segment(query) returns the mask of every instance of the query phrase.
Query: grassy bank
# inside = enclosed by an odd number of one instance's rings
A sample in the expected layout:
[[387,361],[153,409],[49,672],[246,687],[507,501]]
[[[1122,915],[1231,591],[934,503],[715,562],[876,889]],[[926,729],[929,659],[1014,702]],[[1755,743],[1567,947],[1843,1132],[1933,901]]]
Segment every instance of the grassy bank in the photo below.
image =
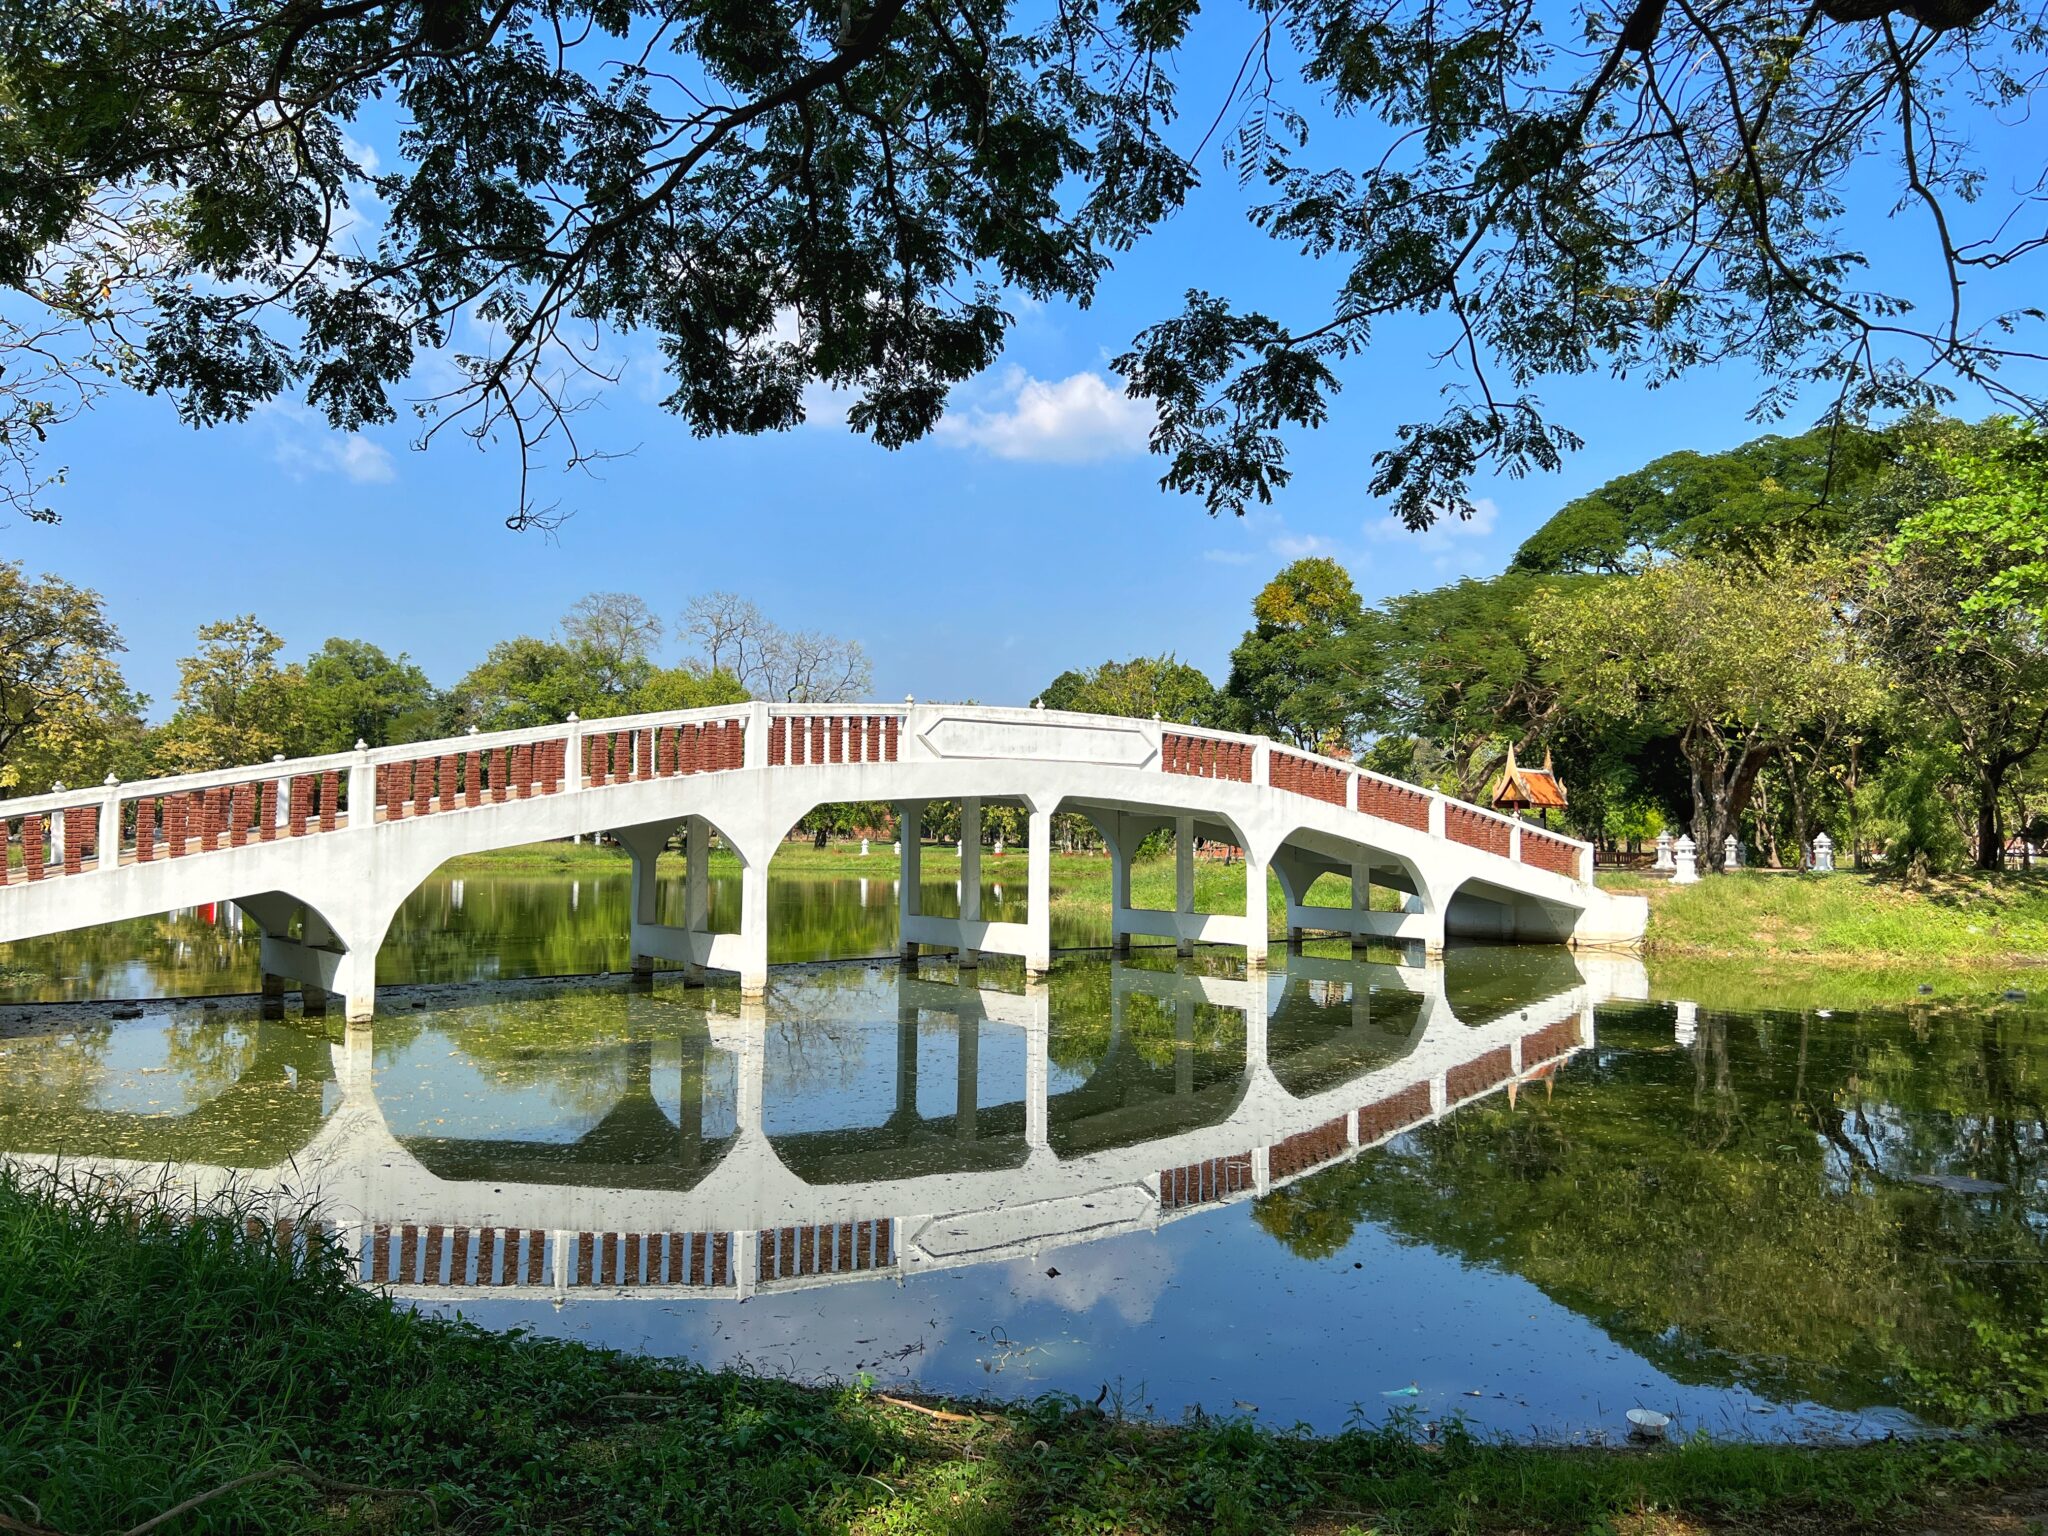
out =
[[1888,1529],[2041,1486],[2048,1456],[2030,1442],[1995,1434],[1959,1441],[1820,1450],[1697,1443],[1650,1452],[1545,1450],[1488,1443],[1441,1428],[1430,1445],[1400,1426],[1316,1438],[1219,1420],[1168,1428],[1119,1421],[1065,1399],[930,1412],[863,1390],[802,1387],[423,1319],[352,1285],[330,1253],[290,1260],[231,1213],[178,1222],[89,1202],[82,1210],[0,1176],[0,1530],[35,1533],[132,1532],[187,1501],[202,1500],[159,1531],[621,1531],[942,1533],[1192,1531],[1679,1533],[1729,1521],[1746,1530]]
[[1979,973],[2037,966],[2048,960],[2048,873],[2015,871],[1939,877],[1922,886],[1909,886],[1895,877],[1851,872],[1822,876],[1737,870],[1683,888],[1636,874],[1601,875],[1603,888],[1647,895],[1650,901],[1649,951],[1660,958],[1778,960],[1827,965],[1844,964],[1916,973],[1964,970]]

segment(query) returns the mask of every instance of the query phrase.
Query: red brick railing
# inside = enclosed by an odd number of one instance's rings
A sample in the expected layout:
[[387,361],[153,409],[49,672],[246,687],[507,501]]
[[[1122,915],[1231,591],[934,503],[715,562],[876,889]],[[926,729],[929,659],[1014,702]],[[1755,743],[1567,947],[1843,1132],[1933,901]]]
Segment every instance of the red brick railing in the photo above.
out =
[[1162,734],[1161,754],[1164,771],[1175,774],[1245,783],[1252,782],[1253,743],[1204,736],[1200,737],[1168,731]]
[[798,766],[898,761],[901,721],[897,715],[831,713],[773,715],[769,724],[768,759],[769,766]]
[[1361,1146],[1378,1142],[1429,1119],[1433,1111],[1430,1083],[1423,1081],[1358,1109],[1358,1138]]
[[[502,732],[56,793],[0,803],[0,886],[43,881],[126,863],[148,863],[374,824],[452,813],[565,792],[761,766],[780,768],[887,763],[933,755],[912,733],[911,706],[755,705]],[[1586,868],[1586,845],[1532,828],[1521,829],[1518,846],[1511,820],[1329,758],[1248,737],[1190,727],[1158,727],[1159,772],[1271,788],[1425,833],[1440,829],[1450,840],[1571,879]],[[1056,728],[1077,719],[1035,710],[985,711],[1010,726],[1028,723]]]
[[1334,763],[1324,762],[1274,747],[1269,753],[1269,779],[1272,787],[1318,799],[1330,804],[1349,808],[1348,772]]
[[762,1229],[758,1234],[757,1279],[762,1282],[826,1274],[855,1272],[892,1267],[894,1260],[894,1220],[880,1219]]
[[1579,878],[1582,852],[1581,846],[1525,825],[1521,830],[1520,857],[1524,863],[1572,878]]
[[1449,840],[1503,857],[1510,854],[1512,828],[1509,823],[1488,813],[1461,804],[1447,803],[1445,809],[1445,835]]
[[1251,1153],[1247,1151],[1159,1171],[1159,1200],[1163,1209],[1181,1209],[1217,1201],[1253,1187],[1254,1177]]
[[1375,776],[1361,775],[1358,780],[1356,810],[1419,831],[1428,831],[1430,797],[1426,792]]
[[1339,1116],[1310,1129],[1288,1137],[1272,1145],[1268,1154],[1268,1174],[1273,1179],[1289,1177],[1342,1155],[1350,1149],[1349,1115]]
[[1513,1075],[1512,1051],[1508,1046],[1502,1046],[1450,1069],[1446,1075],[1446,1102],[1454,1104],[1499,1085]]

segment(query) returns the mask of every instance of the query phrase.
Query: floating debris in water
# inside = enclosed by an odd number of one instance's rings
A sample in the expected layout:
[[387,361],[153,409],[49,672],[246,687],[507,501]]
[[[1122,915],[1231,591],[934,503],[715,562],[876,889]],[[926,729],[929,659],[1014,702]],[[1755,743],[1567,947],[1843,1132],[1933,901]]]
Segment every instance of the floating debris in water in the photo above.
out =
[[1384,1398],[1413,1397],[1419,1396],[1419,1385],[1411,1382],[1408,1386],[1384,1391],[1379,1394]]

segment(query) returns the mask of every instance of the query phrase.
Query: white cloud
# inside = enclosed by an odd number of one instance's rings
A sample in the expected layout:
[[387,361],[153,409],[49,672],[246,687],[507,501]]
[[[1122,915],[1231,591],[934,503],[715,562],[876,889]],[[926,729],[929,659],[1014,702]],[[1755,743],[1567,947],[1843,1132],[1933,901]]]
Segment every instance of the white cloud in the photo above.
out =
[[329,428],[316,414],[302,406],[275,403],[260,409],[257,418],[266,422],[274,434],[273,459],[292,479],[303,480],[313,476],[337,474],[357,484],[385,484],[397,479],[394,459],[382,445],[358,433],[344,433]]
[[990,405],[965,405],[946,414],[935,434],[942,441],[978,449],[1001,459],[1062,463],[1082,463],[1143,453],[1155,416],[1150,403],[1131,399],[1099,372],[1081,372],[1057,381],[1040,380],[1013,366],[1002,373]]
[[1252,564],[1257,557],[1252,551],[1212,548],[1204,551],[1202,557],[1206,562],[1232,566],[1242,566]]
[[1269,544],[1270,553],[1290,561],[1312,556],[1332,553],[1336,547],[1331,541],[1319,535],[1287,533],[1274,537]]

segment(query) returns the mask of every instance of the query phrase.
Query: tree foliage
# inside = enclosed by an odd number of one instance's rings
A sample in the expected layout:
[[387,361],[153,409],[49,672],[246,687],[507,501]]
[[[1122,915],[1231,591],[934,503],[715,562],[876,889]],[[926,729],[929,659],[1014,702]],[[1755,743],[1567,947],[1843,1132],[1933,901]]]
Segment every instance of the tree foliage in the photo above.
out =
[[1763,764],[1811,728],[1866,716],[1878,706],[1877,689],[1838,607],[1845,578],[1840,566],[1777,558],[1757,567],[1690,559],[1658,565],[1632,578],[1607,580],[1569,593],[1542,592],[1533,603],[1530,638],[1567,708],[1626,721],[1653,722],[1675,734],[1691,774],[1692,832],[1702,862],[1719,868],[1722,844],[1733,833]]
[[305,701],[305,676],[301,667],[278,663],[284,641],[251,614],[199,627],[197,651],[179,661],[180,682],[175,695],[177,708],[155,753],[162,769],[172,772],[195,772],[266,760],[291,746]]
[[1364,611],[1348,572],[1332,558],[1317,556],[1297,560],[1281,570],[1253,599],[1254,625],[1231,654],[1231,670],[1225,688],[1233,721],[1241,725],[1316,750],[1347,747],[1357,721],[1359,670],[1353,635]]
[[50,575],[29,579],[18,561],[0,561],[0,789],[45,788],[64,771],[50,768],[52,760],[71,763],[75,754],[38,735],[54,731],[71,738],[98,720],[108,722],[136,712],[141,702],[128,692],[113,657],[124,648],[99,594]]
[[[1539,381],[1600,371],[1653,388],[1701,367],[1751,366],[1766,421],[1809,399],[1842,422],[1979,387],[2023,412],[2038,308],[1990,309],[1968,280],[2036,258],[2023,184],[2004,196],[1974,146],[2034,91],[2041,17],[1991,0],[1641,1],[1620,9],[1320,0],[1252,8],[1250,36],[1207,134],[1176,118],[1198,42],[1240,47],[1231,19],[1197,18],[1194,0],[1129,4],[706,3],[679,10],[647,0],[422,4],[353,0],[53,0],[6,10],[0,60],[0,278],[15,296],[0,453],[35,453],[46,430],[108,376],[172,396],[183,420],[213,424],[295,392],[344,430],[393,419],[424,355],[453,365],[453,383],[417,403],[427,438],[450,428],[573,466],[607,451],[577,437],[577,411],[618,367],[606,335],[649,335],[667,371],[665,405],[698,434],[785,430],[803,419],[807,384],[844,388],[849,428],[893,448],[930,432],[953,385],[990,366],[1011,326],[1010,295],[1087,303],[1110,261],[1183,204],[1218,133],[1263,230],[1319,265],[1300,311],[1267,315],[1198,284],[1117,361],[1133,392],[1156,402],[1165,484],[1233,512],[1286,484],[1288,429],[1315,426],[1383,318],[1422,315],[1450,366],[1443,409],[1404,422],[1375,456],[1370,486],[1415,527],[1466,510],[1472,474],[1550,469],[1579,439],[1541,404]],[[512,523],[551,519],[522,472]],[[1923,319],[1908,298],[1929,266],[1942,289]],[[38,509],[34,468],[11,484],[15,504]]]
[[1205,674],[1168,652],[1155,657],[1134,657],[1127,661],[1106,661],[1090,669],[1064,671],[1047,686],[1040,698],[1047,708],[1135,718],[1156,717],[1179,724],[1216,725],[1221,710],[1216,689]]

